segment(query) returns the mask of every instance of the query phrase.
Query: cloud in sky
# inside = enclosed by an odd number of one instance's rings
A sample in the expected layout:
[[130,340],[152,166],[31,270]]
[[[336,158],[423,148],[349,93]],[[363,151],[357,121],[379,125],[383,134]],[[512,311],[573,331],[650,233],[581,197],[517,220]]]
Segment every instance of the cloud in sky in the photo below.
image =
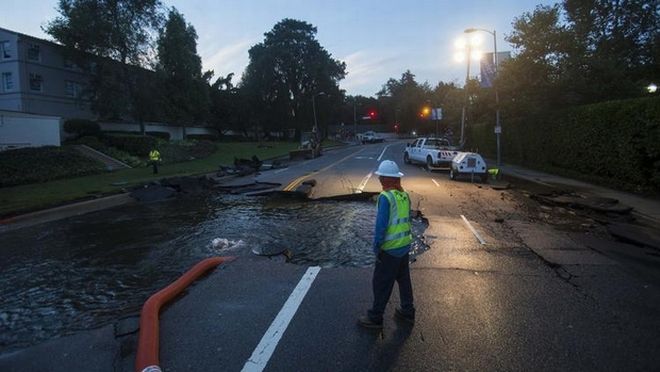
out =
[[347,64],[347,75],[345,79],[340,82],[340,87],[351,94],[358,94],[368,96],[374,95],[374,81],[382,81],[384,84],[388,78],[395,75],[397,68],[396,64],[398,59],[396,55],[388,55],[381,52],[383,51],[367,50],[359,50],[339,59]]
[[249,61],[248,51],[250,47],[258,42],[258,38],[246,38],[217,48],[206,48],[201,54],[204,70],[214,70],[216,77],[220,75],[224,76],[233,72],[235,75],[235,83],[237,83]]

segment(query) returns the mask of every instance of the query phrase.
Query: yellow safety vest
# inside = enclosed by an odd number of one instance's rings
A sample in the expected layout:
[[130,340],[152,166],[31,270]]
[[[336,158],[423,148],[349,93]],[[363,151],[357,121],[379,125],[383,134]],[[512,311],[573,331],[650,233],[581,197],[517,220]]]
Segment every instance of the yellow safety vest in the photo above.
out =
[[161,157],[159,151],[155,150],[153,150],[149,153],[149,157],[151,161],[160,161],[161,159]]
[[388,225],[384,242],[380,248],[383,250],[390,250],[404,247],[412,243],[413,239],[411,231],[410,210],[410,201],[409,196],[406,192],[402,192],[397,190],[391,190],[389,191],[384,191],[379,194],[386,197],[388,201],[390,209]]

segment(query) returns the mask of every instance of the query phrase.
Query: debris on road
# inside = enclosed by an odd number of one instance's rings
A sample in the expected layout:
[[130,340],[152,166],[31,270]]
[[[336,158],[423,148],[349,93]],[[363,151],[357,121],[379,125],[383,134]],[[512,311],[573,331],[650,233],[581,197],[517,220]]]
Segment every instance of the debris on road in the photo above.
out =
[[531,198],[532,198],[544,204],[554,206],[562,206],[577,209],[586,209],[601,213],[628,214],[632,212],[633,208],[619,203],[617,199],[587,196],[569,192],[556,191],[551,193],[543,193],[531,194]]
[[607,229],[610,234],[620,240],[633,243],[639,245],[651,247],[660,250],[660,232],[657,230],[642,226],[623,223],[614,223],[607,226]]

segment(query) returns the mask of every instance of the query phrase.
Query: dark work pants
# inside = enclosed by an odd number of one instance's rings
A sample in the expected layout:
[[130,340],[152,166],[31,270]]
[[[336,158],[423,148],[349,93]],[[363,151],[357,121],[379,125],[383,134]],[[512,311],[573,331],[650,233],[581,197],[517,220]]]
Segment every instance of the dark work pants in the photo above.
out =
[[153,174],[157,174],[158,172],[158,162],[156,161],[152,161],[153,173]]
[[372,281],[374,297],[373,307],[368,311],[368,315],[371,320],[377,322],[381,322],[383,318],[383,314],[390,297],[395,281],[398,282],[400,295],[401,309],[404,315],[414,317],[415,311],[413,303],[413,294],[409,266],[409,253],[402,257],[395,257],[381,251],[377,260]]

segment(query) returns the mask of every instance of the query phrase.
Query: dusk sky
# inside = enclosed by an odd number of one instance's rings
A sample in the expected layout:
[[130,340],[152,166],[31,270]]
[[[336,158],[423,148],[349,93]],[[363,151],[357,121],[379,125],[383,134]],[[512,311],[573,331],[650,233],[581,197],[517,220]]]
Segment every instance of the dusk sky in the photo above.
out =
[[[198,49],[205,69],[211,69],[221,76],[234,71],[236,84],[248,62],[248,48],[263,40],[263,34],[284,18],[293,18],[309,22],[318,28],[317,39],[335,58],[346,62],[348,75],[339,85],[350,94],[374,95],[390,77],[399,78],[406,69],[410,69],[420,82],[427,81],[433,85],[440,81],[454,81],[460,84],[464,80],[465,64],[454,62],[454,42],[467,27],[495,29],[498,35],[498,51],[511,50],[503,38],[510,32],[513,19],[541,4],[553,4],[555,1],[527,0],[502,0],[498,1],[472,0],[459,1],[419,0],[415,1],[299,0],[222,1],[218,0],[162,0],[165,6],[175,6],[196,29],[199,36]],[[40,28],[56,15],[56,0],[3,0],[0,15],[0,27],[42,38],[51,39]],[[483,51],[492,51],[492,36],[483,33],[484,42]]]

